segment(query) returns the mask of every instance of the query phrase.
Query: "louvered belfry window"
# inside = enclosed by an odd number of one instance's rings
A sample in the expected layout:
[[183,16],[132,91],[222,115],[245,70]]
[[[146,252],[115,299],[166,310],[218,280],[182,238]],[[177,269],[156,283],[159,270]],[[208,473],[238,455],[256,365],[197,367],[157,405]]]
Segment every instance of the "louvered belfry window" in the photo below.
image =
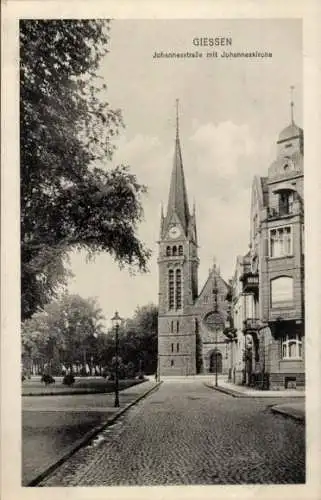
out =
[[182,309],[182,272],[180,268],[175,271],[171,269],[168,272],[168,303],[169,309]]
[[174,309],[174,271],[171,269],[168,274],[168,295],[169,305],[169,309]]
[[178,269],[176,271],[176,309],[180,309],[182,306],[182,290],[181,275],[181,271],[182,270]]

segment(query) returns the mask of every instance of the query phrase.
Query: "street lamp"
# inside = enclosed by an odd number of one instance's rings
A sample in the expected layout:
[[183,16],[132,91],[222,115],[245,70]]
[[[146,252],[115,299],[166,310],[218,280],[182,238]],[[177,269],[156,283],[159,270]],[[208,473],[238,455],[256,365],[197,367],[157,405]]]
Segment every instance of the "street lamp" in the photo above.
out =
[[[215,385],[217,388],[218,384],[218,349],[217,345],[218,341],[218,329],[216,325],[215,328]],[[213,291],[214,299],[214,311],[217,315],[218,311],[218,302],[217,298],[218,292],[216,275],[215,274]]]
[[219,328],[215,327],[215,346],[216,344],[215,351],[215,387],[219,386],[218,385],[218,349],[217,345],[218,341],[218,329]]
[[112,325],[115,329],[115,358],[116,356],[115,363],[115,401],[114,405],[115,407],[119,407],[119,379],[118,366],[119,344],[119,337],[118,335],[119,331],[119,327],[122,321],[117,311],[116,310],[114,317],[110,320],[112,321]]

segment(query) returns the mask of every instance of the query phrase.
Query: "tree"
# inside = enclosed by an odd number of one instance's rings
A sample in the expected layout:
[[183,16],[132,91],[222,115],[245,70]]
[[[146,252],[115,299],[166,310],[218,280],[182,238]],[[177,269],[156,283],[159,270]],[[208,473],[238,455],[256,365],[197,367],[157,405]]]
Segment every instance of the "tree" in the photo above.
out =
[[113,141],[123,123],[120,110],[113,110],[106,99],[106,85],[96,76],[100,61],[108,53],[109,22],[104,20],[20,20],[20,124],[21,196],[21,260],[22,320],[29,318],[57,295],[58,288],[67,283],[66,257],[72,249],[86,249],[90,257],[101,251],[108,251],[121,266],[126,264],[133,270],[145,271],[150,252],[137,237],[137,226],[143,216],[141,198],[145,190],[125,164],[108,170],[103,163],[112,160],[114,150]]
[[72,367],[74,363],[86,363],[92,356],[96,363],[98,358],[97,347],[97,338],[103,336],[103,326],[102,322],[104,318],[94,299],[85,299],[77,295],[69,295],[65,294],[59,301],[55,301],[45,306],[42,312],[36,313],[22,324],[22,341],[23,355],[31,359],[40,358],[48,363],[50,367],[59,371],[62,364]]
[[150,303],[141,307],[137,307],[133,318],[127,320],[123,331],[120,336],[120,344],[121,356],[125,363],[133,362],[137,371],[141,369],[147,373],[154,373],[157,368],[157,359],[158,309],[154,304]]

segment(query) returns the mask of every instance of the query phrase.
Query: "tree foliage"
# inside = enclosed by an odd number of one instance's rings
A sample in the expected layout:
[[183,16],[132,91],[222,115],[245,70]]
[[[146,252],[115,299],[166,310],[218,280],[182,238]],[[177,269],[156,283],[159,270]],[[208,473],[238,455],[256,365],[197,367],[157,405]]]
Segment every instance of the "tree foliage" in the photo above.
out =
[[145,271],[149,253],[137,236],[137,226],[142,218],[141,196],[145,189],[125,165],[109,169],[98,165],[112,159],[114,149],[113,140],[123,123],[120,110],[113,110],[106,98],[106,85],[97,75],[99,64],[108,51],[109,23],[103,20],[20,20],[20,108],[21,212],[21,257],[22,319],[28,318],[56,296],[59,286],[67,281],[65,261],[70,249],[87,249],[91,255],[101,251],[108,251],[119,264]]
[[146,305],[137,308],[133,317],[127,320],[121,333],[120,346],[122,359],[127,363],[133,362],[137,371],[141,369],[147,373],[154,373],[157,368],[157,344],[158,322],[158,309],[154,304],[150,303]]
[[[36,313],[22,324],[22,353],[24,360],[43,361],[51,366],[57,374],[61,372],[61,366],[71,367],[75,364],[80,365],[100,366],[103,370],[113,374],[115,369],[115,332],[111,329],[108,333],[104,329],[103,322],[104,318],[101,311],[94,299],[84,299],[77,295],[71,295],[65,294],[62,298],[44,306],[43,311]],[[122,376],[133,376],[139,372],[154,373],[157,368],[157,338],[158,310],[156,306],[151,303],[136,309],[133,318],[128,319],[119,327],[119,371]]]
[[22,324],[22,353],[24,357],[35,360],[41,360],[61,366],[62,363],[66,365],[71,365],[76,362],[83,362],[84,351],[89,356],[93,355],[97,356],[97,345],[96,338],[103,335],[103,323],[104,317],[100,309],[97,305],[95,299],[84,299],[77,295],[69,295],[65,294],[59,301],[54,301],[44,307],[43,311],[36,313]]

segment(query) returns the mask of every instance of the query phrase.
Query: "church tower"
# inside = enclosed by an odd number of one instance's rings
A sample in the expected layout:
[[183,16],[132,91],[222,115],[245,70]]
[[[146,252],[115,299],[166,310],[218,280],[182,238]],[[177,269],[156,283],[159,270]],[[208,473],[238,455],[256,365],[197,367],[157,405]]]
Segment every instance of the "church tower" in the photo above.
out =
[[158,369],[160,376],[179,375],[191,375],[196,373],[196,322],[193,313],[193,306],[198,294],[198,272],[197,239],[195,210],[190,214],[186,189],[181,150],[179,132],[178,101],[176,101],[176,134],[174,160],[170,183],[168,203],[166,215],[161,214],[161,221],[158,264],[159,268],[159,308],[158,331]]

